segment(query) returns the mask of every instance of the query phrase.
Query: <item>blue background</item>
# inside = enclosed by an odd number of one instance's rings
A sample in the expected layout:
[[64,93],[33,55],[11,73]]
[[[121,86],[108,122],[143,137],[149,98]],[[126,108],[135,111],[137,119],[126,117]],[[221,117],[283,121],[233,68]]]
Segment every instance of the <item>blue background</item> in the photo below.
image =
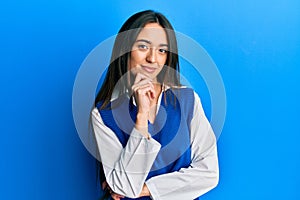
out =
[[[190,36],[203,46],[214,60],[223,78],[227,94],[227,114],[224,128],[218,142],[220,165],[220,181],[218,187],[203,196],[204,199],[300,199],[299,187],[300,183],[299,113],[300,46],[300,1],[295,0],[249,1],[228,0],[222,1],[213,0],[209,1],[143,1],[139,0],[123,1],[67,1],[40,1],[29,0],[27,1],[1,1],[0,6],[0,22],[1,26],[0,39],[1,54],[0,81],[1,92],[0,105],[1,115],[0,164],[0,199],[96,199],[98,194],[96,185],[94,160],[82,144],[75,129],[72,116],[72,89],[76,74],[82,62],[91,50],[102,41],[117,32],[121,25],[131,14],[144,9],[155,9],[165,14],[173,24],[175,29]],[[209,94],[200,91],[206,111],[209,116]]]

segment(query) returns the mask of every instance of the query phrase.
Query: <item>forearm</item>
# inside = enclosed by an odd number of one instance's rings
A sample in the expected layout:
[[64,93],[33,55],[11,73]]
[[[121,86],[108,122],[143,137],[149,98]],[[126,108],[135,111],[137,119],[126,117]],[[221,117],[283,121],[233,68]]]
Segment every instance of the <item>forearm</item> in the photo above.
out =
[[217,185],[219,178],[219,171],[216,140],[213,131],[207,119],[204,114],[199,97],[195,93],[195,99],[193,119],[192,118],[190,127],[191,135],[191,165],[187,168],[182,168],[178,171],[154,177],[146,181],[146,183],[153,199],[155,200],[181,199],[194,199],[209,191]]
[[134,128],[130,135],[130,136],[125,147],[123,148],[115,134],[101,122],[101,118],[96,115],[97,118],[93,118],[93,126],[100,155],[107,183],[113,191],[119,194],[133,198],[138,197],[142,190],[143,185],[153,163],[160,148],[160,144],[152,138],[146,139],[139,131]]
[[[155,159],[160,147],[153,139],[149,140],[142,136],[135,130],[130,134],[132,134],[127,143],[126,147],[122,151],[119,159],[115,161],[113,166],[108,166],[102,161],[104,165],[104,170],[106,177],[106,179],[112,190],[117,193],[130,197],[136,197],[141,193],[143,183],[144,183],[152,165]],[[112,159],[109,155],[112,153],[107,152],[105,153],[101,153],[101,159],[103,154],[106,158],[105,160]]]
[[202,160],[194,162],[189,168],[182,168],[181,170],[174,172],[157,176],[150,179],[145,182],[154,200],[185,199],[194,199],[202,195],[212,189],[217,185],[219,178],[219,173],[216,149],[214,149],[209,156]]

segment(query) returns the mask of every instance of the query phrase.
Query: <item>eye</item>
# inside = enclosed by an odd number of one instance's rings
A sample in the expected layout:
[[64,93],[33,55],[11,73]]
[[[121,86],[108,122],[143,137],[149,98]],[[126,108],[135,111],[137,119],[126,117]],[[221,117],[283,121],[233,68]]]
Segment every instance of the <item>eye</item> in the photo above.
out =
[[168,50],[166,49],[159,49],[159,53],[160,53],[164,54],[168,52]]
[[138,49],[145,50],[147,50],[149,47],[147,45],[143,44],[139,44],[138,47]]

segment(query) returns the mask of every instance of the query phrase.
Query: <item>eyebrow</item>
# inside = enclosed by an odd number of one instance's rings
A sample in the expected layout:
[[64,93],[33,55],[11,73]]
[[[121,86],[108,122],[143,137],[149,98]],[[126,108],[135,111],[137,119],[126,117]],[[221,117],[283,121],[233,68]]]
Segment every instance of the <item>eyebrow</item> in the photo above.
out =
[[[152,42],[148,40],[144,39],[140,39],[135,42],[144,42],[148,44],[152,44]],[[159,46],[161,47],[166,46],[164,47],[169,47],[169,45],[167,44],[161,44]]]

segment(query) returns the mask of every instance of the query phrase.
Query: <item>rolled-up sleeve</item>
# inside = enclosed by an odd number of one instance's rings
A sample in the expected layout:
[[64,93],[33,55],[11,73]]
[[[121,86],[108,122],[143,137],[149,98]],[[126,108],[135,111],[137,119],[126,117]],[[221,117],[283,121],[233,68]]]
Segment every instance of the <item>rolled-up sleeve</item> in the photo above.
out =
[[137,129],[133,128],[127,143],[124,149],[113,131],[105,125],[97,108],[94,108],[92,112],[92,124],[100,155],[100,156],[107,182],[110,187],[115,193],[126,196],[126,197],[135,198],[139,196],[141,192],[147,176],[156,157],[160,149],[161,145],[157,141],[152,138],[145,138]]

